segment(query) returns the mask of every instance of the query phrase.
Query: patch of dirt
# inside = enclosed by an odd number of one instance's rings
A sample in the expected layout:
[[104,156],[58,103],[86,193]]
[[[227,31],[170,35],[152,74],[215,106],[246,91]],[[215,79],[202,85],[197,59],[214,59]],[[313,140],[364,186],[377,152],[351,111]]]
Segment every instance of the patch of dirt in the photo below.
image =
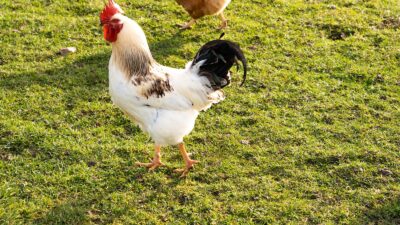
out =
[[325,31],[329,39],[334,40],[344,40],[344,39],[353,35],[356,33],[355,29],[353,28],[340,25],[324,24],[320,26],[321,29]]
[[390,17],[384,18],[380,25],[379,26],[380,29],[394,29],[396,30],[400,28],[400,16],[398,17]]

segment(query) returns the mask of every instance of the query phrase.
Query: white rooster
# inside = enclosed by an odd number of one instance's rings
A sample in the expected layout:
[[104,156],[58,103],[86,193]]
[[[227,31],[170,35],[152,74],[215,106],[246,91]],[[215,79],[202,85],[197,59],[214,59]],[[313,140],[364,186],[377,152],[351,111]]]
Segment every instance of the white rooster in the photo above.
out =
[[160,65],[153,59],[144,33],[140,26],[133,20],[123,15],[123,11],[113,0],[109,1],[100,15],[101,24],[103,28],[104,38],[112,44],[112,53],[109,63],[109,89],[112,100],[122,111],[144,131],[150,135],[155,143],[155,155],[151,163],[137,163],[137,165],[147,167],[151,170],[163,165],[160,152],[161,146],[170,145],[178,145],[180,151],[185,162],[185,168],[177,170],[182,176],[186,176],[189,171],[197,161],[190,159],[185,149],[183,137],[189,134],[192,130],[199,112],[224,99],[223,93],[218,90],[230,84],[230,75],[229,70],[238,59],[242,62],[244,69],[243,83],[246,77],[246,60],[238,45],[232,42],[223,40],[214,40],[204,45],[195,56],[194,60],[188,63],[185,69],[176,69]]

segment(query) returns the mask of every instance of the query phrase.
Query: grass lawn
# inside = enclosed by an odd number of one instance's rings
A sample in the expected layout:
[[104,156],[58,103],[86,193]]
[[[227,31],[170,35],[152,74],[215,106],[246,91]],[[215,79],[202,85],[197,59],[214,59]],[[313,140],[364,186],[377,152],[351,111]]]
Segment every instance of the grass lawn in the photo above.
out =
[[[249,61],[248,83],[239,88],[241,75],[237,72],[231,87],[226,88],[227,99],[199,116],[195,129],[185,141],[194,159],[202,161],[185,179],[180,179],[171,170],[184,165],[177,147],[163,148],[165,167],[153,172],[133,166],[136,161],[147,161],[153,154],[153,142],[125,117],[111,102],[108,92],[108,62],[112,49],[103,39],[98,16],[104,5],[104,1],[28,0],[0,1],[0,224],[264,224],[400,224],[400,3],[396,0],[233,0],[225,12],[230,21],[225,38],[240,43]],[[154,57],[162,64],[182,68],[205,42],[219,37],[220,31],[214,29],[221,23],[217,17],[205,17],[191,30],[180,32],[174,24],[186,22],[190,16],[173,0],[119,0],[120,4],[128,16],[136,20],[145,31]],[[75,46],[78,51],[65,57],[57,54],[60,48]]]

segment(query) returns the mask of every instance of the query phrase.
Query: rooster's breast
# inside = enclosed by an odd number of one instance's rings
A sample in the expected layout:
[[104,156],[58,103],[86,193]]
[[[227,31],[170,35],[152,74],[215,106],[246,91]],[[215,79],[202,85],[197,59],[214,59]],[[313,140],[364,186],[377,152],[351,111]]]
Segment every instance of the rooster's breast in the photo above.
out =
[[178,110],[159,108],[152,107],[143,100],[143,96],[140,97],[136,94],[141,91],[135,90],[136,87],[129,82],[121,71],[116,67],[109,65],[109,90],[113,103],[117,106],[133,121],[145,132],[147,132],[157,144],[164,145],[173,145],[181,143],[183,141],[183,137],[189,134],[193,130],[195,122],[199,112],[197,110],[189,108]]

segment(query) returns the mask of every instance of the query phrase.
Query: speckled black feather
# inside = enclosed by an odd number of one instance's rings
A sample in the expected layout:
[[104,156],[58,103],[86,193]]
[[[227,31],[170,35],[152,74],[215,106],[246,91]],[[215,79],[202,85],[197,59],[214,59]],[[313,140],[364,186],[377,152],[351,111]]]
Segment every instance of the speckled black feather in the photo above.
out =
[[247,70],[247,61],[243,53],[238,44],[230,41],[224,40],[214,40],[207,43],[199,50],[194,59],[192,66],[193,66],[200,62],[200,61],[207,60],[201,65],[199,73],[201,76],[205,76],[209,79],[212,86],[214,90],[220,89],[226,86],[230,83],[230,78],[228,75],[229,70],[235,63],[238,64],[237,60],[241,60],[244,69],[243,80],[240,86],[242,86],[246,80]]

